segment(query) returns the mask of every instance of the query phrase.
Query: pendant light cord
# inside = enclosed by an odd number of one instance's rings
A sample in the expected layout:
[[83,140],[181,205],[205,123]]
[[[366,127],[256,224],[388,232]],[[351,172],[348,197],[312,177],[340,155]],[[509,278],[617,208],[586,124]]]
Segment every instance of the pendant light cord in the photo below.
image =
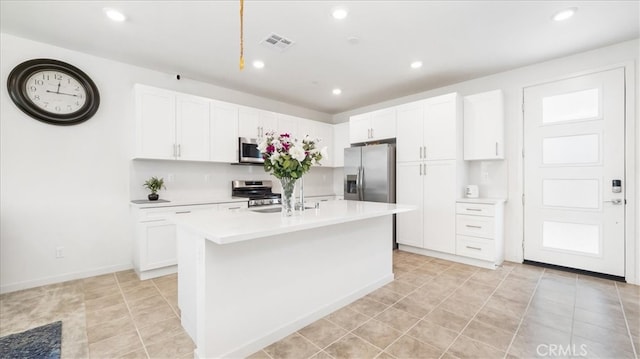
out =
[[239,68],[241,72],[244,68],[244,45],[243,24],[244,2],[244,0],[240,0],[240,53]]

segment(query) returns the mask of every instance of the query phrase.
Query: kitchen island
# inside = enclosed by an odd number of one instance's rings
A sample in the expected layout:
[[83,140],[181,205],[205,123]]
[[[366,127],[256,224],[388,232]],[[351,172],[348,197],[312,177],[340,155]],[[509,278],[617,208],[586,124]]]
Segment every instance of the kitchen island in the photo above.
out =
[[293,217],[282,218],[280,213],[262,213],[247,209],[234,212],[206,213],[193,213],[176,218],[178,246],[178,303],[181,310],[182,325],[196,344],[195,356],[200,358],[245,357],[384,285],[393,280],[392,259],[393,214],[412,210],[412,207],[393,204],[351,201],[330,201],[321,203],[320,208],[307,210]]

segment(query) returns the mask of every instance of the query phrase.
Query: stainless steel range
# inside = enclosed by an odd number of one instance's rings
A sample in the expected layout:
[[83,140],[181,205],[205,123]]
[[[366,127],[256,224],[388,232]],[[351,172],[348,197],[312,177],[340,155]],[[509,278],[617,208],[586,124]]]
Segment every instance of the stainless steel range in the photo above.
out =
[[250,207],[274,205],[278,205],[281,204],[281,195],[278,193],[273,193],[272,190],[273,183],[269,180],[252,181],[234,180],[232,183],[232,196],[237,197],[249,198],[248,205]]

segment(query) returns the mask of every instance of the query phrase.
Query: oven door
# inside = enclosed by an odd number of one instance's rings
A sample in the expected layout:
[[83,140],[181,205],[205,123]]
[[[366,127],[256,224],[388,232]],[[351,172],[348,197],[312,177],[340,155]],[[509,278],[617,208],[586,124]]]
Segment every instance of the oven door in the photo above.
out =
[[257,164],[265,163],[261,153],[258,149],[258,143],[257,139],[252,139],[240,137],[239,140],[239,163],[259,163]]

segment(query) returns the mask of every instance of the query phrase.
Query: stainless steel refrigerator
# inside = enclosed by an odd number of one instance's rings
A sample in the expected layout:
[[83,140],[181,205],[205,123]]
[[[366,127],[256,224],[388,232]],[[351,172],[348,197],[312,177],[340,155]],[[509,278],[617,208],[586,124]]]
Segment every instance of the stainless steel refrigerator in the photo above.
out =
[[345,148],[344,153],[344,196],[345,200],[353,200],[379,202],[395,203],[395,147],[391,144],[380,144],[376,145]]

